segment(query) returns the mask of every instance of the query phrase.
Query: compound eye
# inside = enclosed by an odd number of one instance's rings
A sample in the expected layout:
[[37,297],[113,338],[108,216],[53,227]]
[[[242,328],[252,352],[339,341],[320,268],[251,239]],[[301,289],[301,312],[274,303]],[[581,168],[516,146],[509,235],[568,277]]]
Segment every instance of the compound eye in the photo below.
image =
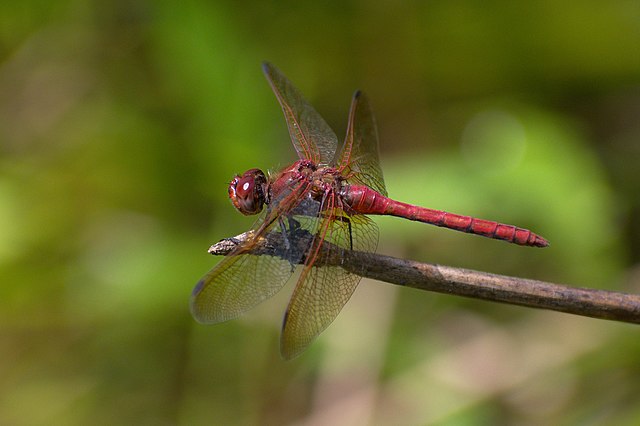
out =
[[262,209],[265,201],[264,192],[264,187],[266,183],[266,179],[262,171],[255,169],[251,169],[240,176],[236,176],[229,185],[229,196],[233,204],[237,210],[246,215],[258,214]]
[[252,177],[243,177],[238,180],[236,187],[236,192],[237,196],[243,199],[252,199],[254,194],[255,184],[255,179]]

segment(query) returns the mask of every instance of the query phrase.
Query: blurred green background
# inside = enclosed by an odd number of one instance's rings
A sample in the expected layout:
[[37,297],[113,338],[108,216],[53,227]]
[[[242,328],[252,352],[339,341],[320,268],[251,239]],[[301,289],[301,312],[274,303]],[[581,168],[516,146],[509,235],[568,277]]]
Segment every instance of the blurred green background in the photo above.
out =
[[594,288],[640,293],[640,4],[636,1],[509,2],[505,1],[365,2],[47,1],[1,2],[0,12],[0,425],[167,424],[412,425],[419,424],[640,424],[640,332],[635,326],[428,293],[365,280],[340,316],[304,355],[288,363],[278,357],[279,326],[291,287],[238,320],[214,326],[196,325],[188,312],[188,300],[194,283],[219,260],[205,253],[211,243],[247,230],[255,219],[240,216],[227,201],[226,185],[234,174],[255,166],[276,171],[296,159],[281,111],[259,68],[261,60],[270,60],[286,74],[340,134],[344,133],[350,96],[357,87],[368,93],[376,112],[381,140],[381,160],[390,195],[403,201],[533,228],[552,242],[548,250],[525,248],[397,219],[376,218],[381,234],[378,252],[389,255]]

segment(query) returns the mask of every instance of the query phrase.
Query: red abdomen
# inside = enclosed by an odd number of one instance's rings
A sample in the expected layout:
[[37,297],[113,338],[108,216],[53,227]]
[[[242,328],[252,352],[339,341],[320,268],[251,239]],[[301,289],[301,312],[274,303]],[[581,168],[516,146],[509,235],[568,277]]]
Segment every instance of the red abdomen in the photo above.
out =
[[502,240],[521,245],[540,247],[545,247],[550,244],[542,237],[528,230],[514,226],[457,214],[415,206],[390,199],[366,186],[358,185],[350,185],[341,197],[355,212],[362,214],[391,215],[469,233]]

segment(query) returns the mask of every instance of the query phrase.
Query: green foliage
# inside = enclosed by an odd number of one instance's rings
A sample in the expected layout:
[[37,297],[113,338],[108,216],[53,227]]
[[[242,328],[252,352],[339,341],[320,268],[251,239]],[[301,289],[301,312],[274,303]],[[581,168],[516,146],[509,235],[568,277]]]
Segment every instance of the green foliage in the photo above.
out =
[[248,229],[254,220],[238,216],[226,199],[226,185],[234,174],[255,166],[276,171],[295,159],[281,112],[259,68],[266,58],[282,69],[340,134],[344,131],[350,94],[357,88],[367,91],[376,112],[381,138],[382,164],[390,195],[402,201],[512,223],[535,230],[552,241],[548,250],[529,249],[395,219],[379,218],[382,253],[512,275],[622,291],[638,291],[640,154],[638,119],[640,66],[637,2],[389,2],[257,2],[248,5],[227,1],[91,2],[33,1],[0,4],[0,371],[0,424],[287,424],[301,419],[330,424],[532,424],[639,423],[638,327],[424,293],[365,281],[341,316],[304,356],[286,364],[279,359],[277,338],[288,289],[237,321],[209,327],[194,324],[187,307],[194,282],[218,261],[205,253],[209,244]]

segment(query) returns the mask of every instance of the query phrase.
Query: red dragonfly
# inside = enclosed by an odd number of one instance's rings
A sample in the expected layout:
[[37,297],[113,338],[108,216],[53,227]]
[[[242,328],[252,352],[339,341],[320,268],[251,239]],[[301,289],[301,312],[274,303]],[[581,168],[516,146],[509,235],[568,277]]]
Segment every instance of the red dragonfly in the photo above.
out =
[[[216,323],[232,319],[272,296],[282,288],[298,264],[304,265],[284,317],[281,339],[281,355],[287,359],[297,356],[333,321],[352,295],[361,277],[336,266],[316,265],[321,246],[334,250],[353,250],[372,253],[376,250],[378,239],[377,225],[365,215],[390,215],[527,246],[547,247],[548,241],[528,230],[509,225],[406,204],[388,198],[378,157],[378,136],[373,113],[366,96],[358,91],[354,94],[350,108],[347,132],[342,148],[338,151],[338,139],[327,123],[283,74],[271,64],[263,63],[263,71],[283,110],[293,145],[300,159],[274,176],[266,176],[260,169],[251,169],[233,179],[229,185],[229,196],[235,208],[245,215],[258,214],[266,205],[266,210],[249,234],[249,238],[241,243],[198,282],[193,292],[190,307],[194,318],[201,323]],[[251,251],[265,238],[278,241],[280,246],[268,254],[257,255]]]

